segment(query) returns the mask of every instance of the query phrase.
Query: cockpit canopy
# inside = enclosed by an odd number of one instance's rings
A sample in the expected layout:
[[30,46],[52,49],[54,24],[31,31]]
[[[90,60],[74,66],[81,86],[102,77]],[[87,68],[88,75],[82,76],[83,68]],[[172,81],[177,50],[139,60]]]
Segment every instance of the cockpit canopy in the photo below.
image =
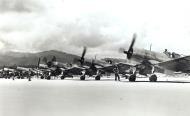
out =
[[182,56],[180,54],[173,52],[172,53],[170,52],[166,49],[165,50],[163,53],[165,54],[170,58],[177,59],[175,58],[180,58]]

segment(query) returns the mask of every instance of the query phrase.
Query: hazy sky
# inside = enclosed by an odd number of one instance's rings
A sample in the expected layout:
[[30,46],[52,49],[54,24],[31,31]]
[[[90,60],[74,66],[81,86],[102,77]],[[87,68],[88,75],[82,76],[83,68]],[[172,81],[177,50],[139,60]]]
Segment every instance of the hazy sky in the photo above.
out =
[[131,40],[133,33],[137,33],[137,40],[134,47],[149,49],[149,45],[152,44],[152,50],[162,52],[165,48],[182,54],[190,54],[190,9],[188,0],[0,0],[0,50],[3,51],[7,50],[26,51],[38,51],[54,49],[60,50],[72,53],[79,54],[82,50],[82,46],[88,46],[88,55],[94,54],[107,56],[118,55],[118,48],[123,47],[127,48]]

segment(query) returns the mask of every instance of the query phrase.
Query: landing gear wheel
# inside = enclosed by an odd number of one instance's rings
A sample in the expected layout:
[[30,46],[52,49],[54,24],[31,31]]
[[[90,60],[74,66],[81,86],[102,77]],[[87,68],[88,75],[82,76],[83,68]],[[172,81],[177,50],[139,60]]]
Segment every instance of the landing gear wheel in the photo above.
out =
[[50,80],[51,78],[51,76],[47,76],[47,78],[45,79]]
[[85,75],[82,75],[80,78],[80,80],[85,80]]
[[133,75],[130,75],[128,79],[129,79],[130,82],[135,82],[136,80],[136,75],[132,74]]
[[39,77],[42,79],[44,79],[44,76]]
[[61,76],[61,80],[64,80],[65,78],[65,76]]
[[149,79],[150,82],[156,82],[157,80],[157,76],[154,74],[150,76]]
[[101,78],[98,74],[95,78],[95,80],[100,80]]

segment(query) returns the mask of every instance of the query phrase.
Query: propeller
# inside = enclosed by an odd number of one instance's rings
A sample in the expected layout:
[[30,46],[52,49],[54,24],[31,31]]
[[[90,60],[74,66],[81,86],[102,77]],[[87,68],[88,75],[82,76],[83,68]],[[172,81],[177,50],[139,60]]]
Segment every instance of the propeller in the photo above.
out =
[[84,57],[86,53],[87,49],[88,48],[84,47],[83,50],[81,58],[77,61],[79,61],[82,66],[84,63],[85,58]]
[[122,50],[124,54],[128,55],[127,56],[127,59],[131,59],[131,58],[133,54],[133,47],[136,40],[136,34],[134,34],[133,37],[132,41],[128,50],[129,51],[127,51],[123,50],[123,49],[124,48],[120,48],[119,52],[120,51]]

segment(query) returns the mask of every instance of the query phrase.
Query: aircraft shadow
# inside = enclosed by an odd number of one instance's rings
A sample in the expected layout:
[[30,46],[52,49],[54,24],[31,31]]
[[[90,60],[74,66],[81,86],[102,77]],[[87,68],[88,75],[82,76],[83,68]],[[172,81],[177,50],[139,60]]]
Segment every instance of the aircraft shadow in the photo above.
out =
[[105,79],[97,80],[93,79],[95,80],[91,79],[82,80],[78,79],[74,79],[73,81],[98,81],[96,82],[101,81],[116,81],[113,79],[114,80],[110,79]]
[[[138,80],[134,82],[130,82],[127,80],[121,79],[121,81],[116,81],[117,82],[131,83],[190,83],[190,81],[182,81],[184,80],[178,81],[158,81],[154,82],[146,81],[138,81]],[[83,80],[77,79],[69,79],[67,80],[78,81],[114,81],[116,80],[114,78],[112,79],[106,79],[96,80],[92,78],[90,79]]]
[[180,81],[159,81],[155,82],[145,81],[138,81],[132,82],[126,81],[122,81],[120,82],[131,83],[143,83],[141,82],[146,83],[190,83],[190,82]]

